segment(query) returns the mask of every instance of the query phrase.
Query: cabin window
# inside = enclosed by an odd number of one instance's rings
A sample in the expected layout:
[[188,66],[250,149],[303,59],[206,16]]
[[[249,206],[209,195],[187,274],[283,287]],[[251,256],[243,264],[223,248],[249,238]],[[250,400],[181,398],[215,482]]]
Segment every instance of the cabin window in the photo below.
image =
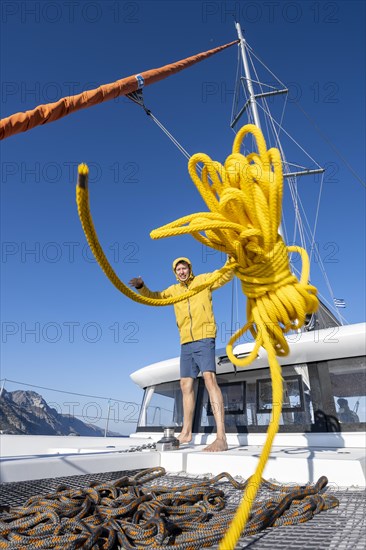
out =
[[[260,431],[265,430],[270,421],[272,406],[272,386],[268,368],[263,370],[239,371],[236,375],[232,373],[221,375],[217,377],[223,396],[225,412],[225,425],[228,432],[244,431]],[[306,364],[295,365],[283,367],[284,389],[284,403],[280,421],[280,425],[288,428],[306,424],[311,424],[314,420],[314,416],[308,368]],[[205,387],[201,391],[201,407],[199,408],[198,431],[211,431],[215,425],[212,408]]]
[[[283,376],[283,399],[282,412],[280,420],[280,425],[299,425],[311,423],[313,418],[313,410],[309,385],[305,381],[309,378],[300,374]],[[268,425],[270,418],[270,414],[272,411],[272,384],[271,379],[257,380],[256,387],[256,392],[257,404],[256,408],[257,416],[257,425]],[[303,370],[303,375],[307,374],[307,368],[304,364],[293,367],[299,371]]]
[[[221,383],[220,386],[222,392],[225,412],[225,424],[228,426],[242,426],[246,425],[247,419],[246,413],[245,390],[245,382],[230,382],[228,383]],[[206,399],[206,405],[203,409],[202,422],[208,426],[212,426],[215,425],[213,407],[208,399]]]
[[[306,364],[300,364],[296,365],[283,367],[282,371],[283,377],[283,402],[282,413],[280,419],[280,426],[297,426],[311,423],[314,417],[311,396],[308,368]],[[260,372],[254,370],[253,374],[256,378],[248,384],[247,393],[248,426],[268,426],[271,417],[272,407],[272,384],[271,380],[268,376],[268,370]]]
[[365,357],[359,357],[340,359],[328,361],[328,366],[335,409],[338,420],[342,424],[357,424],[361,422],[366,422],[366,370]]
[[[303,411],[304,403],[302,380],[300,375],[295,375],[293,376],[287,376],[283,377],[283,399],[282,412],[299,412]],[[270,378],[257,381],[257,413],[271,413],[272,409],[272,382]]]
[[153,386],[146,388],[141,411],[137,428],[139,430],[150,430],[156,428],[161,429],[166,426],[172,426],[181,427],[183,423],[183,415],[182,394],[179,381],[174,381]]

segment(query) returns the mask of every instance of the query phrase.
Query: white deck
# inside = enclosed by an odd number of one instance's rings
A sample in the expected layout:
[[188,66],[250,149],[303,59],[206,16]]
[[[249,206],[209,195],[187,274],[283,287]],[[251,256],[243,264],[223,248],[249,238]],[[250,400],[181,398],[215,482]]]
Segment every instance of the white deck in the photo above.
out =
[[[254,473],[266,434],[228,435],[229,451],[220,453],[209,453],[203,452],[205,445],[214,439],[214,436],[195,435],[194,444],[183,446],[178,451],[162,452],[147,450],[135,452],[123,452],[132,446],[137,446],[158,440],[162,435],[154,433],[140,437],[136,434],[130,438],[110,438],[1,435],[0,482],[21,481],[100,472],[128,470],[161,466],[171,473],[182,472],[189,474],[217,474],[226,470],[232,475],[247,478]],[[337,487],[366,487],[366,466],[365,433],[334,434],[325,433],[323,434],[278,434],[264,473],[264,478],[285,482],[305,483],[317,481],[320,476],[325,475],[331,484]]]

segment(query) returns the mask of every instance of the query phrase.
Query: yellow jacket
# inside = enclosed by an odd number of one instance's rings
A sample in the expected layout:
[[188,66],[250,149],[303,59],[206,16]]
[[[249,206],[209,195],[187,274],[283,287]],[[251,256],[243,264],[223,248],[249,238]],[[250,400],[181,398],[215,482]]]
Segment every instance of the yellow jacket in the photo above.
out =
[[[188,299],[175,304],[174,307],[177,325],[180,333],[180,340],[181,344],[206,338],[216,337],[216,327],[212,304],[212,291],[216,290],[228,282],[233,278],[234,273],[231,271],[225,274],[208,288]],[[186,283],[180,283],[169,286],[166,290],[154,292],[148,289],[145,285],[137,291],[144,296],[154,298],[170,298],[187,292],[204,283],[208,278],[212,276],[212,273],[207,273],[196,276],[192,276]]]

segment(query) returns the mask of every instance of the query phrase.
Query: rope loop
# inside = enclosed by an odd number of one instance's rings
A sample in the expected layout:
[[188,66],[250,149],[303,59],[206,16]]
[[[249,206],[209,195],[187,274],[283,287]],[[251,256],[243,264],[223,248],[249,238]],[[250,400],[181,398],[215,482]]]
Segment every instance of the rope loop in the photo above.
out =
[[[174,298],[164,299],[153,299],[144,297],[130,290],[118,277],[110,265],[98,240],[90,213],[87,188],[87,172],[82,164],[79,168],[79,182],[77,190],[78,211],[88,242],[99,264],[112,283],[129,298],[148,305],[170,305],[189,298],[208,288],[228,271],[232,269],[241,282],[242,289],[247,298],[247,323],[227,343],[227,355],[234,365],[244,368],[257,357],[260,347],[264,347],[267,353],[272,383],[272,411],[266,439],[258,465],[235,516],[220,545],[221,549],[230,550],[234,548],[249,517],[252,504],[260,485],[264,468],[269,456],[273,440],[278,430],[282,408],[283,392],[281,369],[276,357],[288,355],[290,349],[284,335],[291,330],[297,330],[305,323],[306,315],[314,313],[318,309],[317,289],[309,284],[309,260],[305,250],[296,246],[286,247],[279,233],[282,211],[283,181],[282,161],[279,151],[274,148],[267,150],[263,134],[256,126],[250,124],[243,127],[235,137],[231,154],[223,164],[213,160],[207,154],[199,153],[189,158],[188,171],[209,211],[187,215],[152,231],[150,235],[153,239],[189,234],[201,243],[228,255],[228,261],[201,286]],[[254,348],[248,357],[239,360],[233,353],[233,345],[246,331],[250,331],[255,341]],[[302,269],[300,281],[291,273],[288,257],[289,252],[299,253],[302,259]],[[240,153],[243,140],[247,135],[253,135],[257,150],[245,156]]]

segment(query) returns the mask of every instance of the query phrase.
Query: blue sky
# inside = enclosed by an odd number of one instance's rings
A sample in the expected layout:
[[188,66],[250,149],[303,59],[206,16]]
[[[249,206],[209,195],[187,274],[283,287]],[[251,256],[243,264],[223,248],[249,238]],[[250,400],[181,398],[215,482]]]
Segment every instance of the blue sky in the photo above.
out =
[[[174,281],[170,263],[178,255],[191,257],[196,273],[217,269],[225,261],[221,254],[206,250],[189,236],[152,242],[149,231],[186,214],[206,209],[187,173],[187,161],[139,107],[122,97],[8,139],[1,144],[2,270],[2,350],[1,377],[50,388],[140,403],[142,392],[130,381],[129,374],[138,368],[179,354],[179,341],[172,308],[151,308],[129,301],[110,284],[88,252],[75,205],[76,165],[83,160],[91,167],[91,209],[100,240],[115,270],[124,282],[140,274],[152,289],[163,289]],[[342,311],[348,322],[365,321],[365,188],[359,180],[365,176],[365,35],[363,2],[209,2],[113,1],[73,2],[3,2],[1,16],[1,117],[6,116],[204,51],[236,39],[233,15],[240,21],[250,46],[272,71],[289,86],[290,94],[284,124],[286,129],[319,164],[326,167],[316,241],[336,298],[345,298],[348,307]],[[238,50],[234,47],[144,90],[146,104],[190,153],[203,152],[222,162],[229,153],[234,135],[229,126]],[[62,412],[105,416],[106,401],[38,390]],[[215,293],[214,303],[218,328],[218,348],[226,345],[232,321],[231,285]],[[313,225],[319,186],[318,178],[301,179],[300,192]],[[312,262],[312,280],[329,301],[330,297],[316,261]],[[235,321],[245,322],[244,300],[239,298]],[[137,410],[121,404],[120,418],[131,418]],[[126,422],[118,431],[129,432],[134,426]],[[7,383],[8,390],[30,388]]]

